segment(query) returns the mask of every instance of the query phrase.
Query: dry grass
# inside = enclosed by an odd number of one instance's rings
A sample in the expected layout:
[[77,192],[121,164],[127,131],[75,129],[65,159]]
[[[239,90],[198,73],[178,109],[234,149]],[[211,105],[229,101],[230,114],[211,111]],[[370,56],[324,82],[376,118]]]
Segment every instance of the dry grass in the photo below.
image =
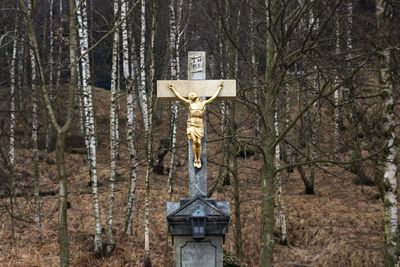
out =
[[[296,173],[285,178],[284,193],[288,224],[289,246],[276,245],[274,260],[276,266],[383,266],[383,207],[381,201],[376,199],[376,189],[357,186],[351,183],[352,176],[333,177],[321,171],[317,175],[315,196],[304,195],[302,182]],[[117,248],[110,257],[97,259],[92,254],[94,224],[88,174],[84,155],[67,154],[69,197],[72,207],[68,210],[71,259],[71,266],[142,266],[144,241],[143,226],[143,184],[144,172],[143,161],[139,166],[137,194],[134,213],[134,235],[127,237],[121,234],[124,217],[124,204],[126,200],[128,187],[128,170],[126,149],[123,144],[119,166],[115,205],[115,227],[118,241]],[[0,266],[58,266],[57,219],[57,196],[42,197],[43,221],[41,230],[30,223],[17,220],[15,241],[10,236],[8,215],[2,211],[0,218]],[[244,251],[244,266],[258,266],[260,247],[260,210],[258,170],[261,162],[252,158],[239,160],[241,186]],[[167,240],[165,212],[168,195],[166,189],[166,176],[151,175],[151,259],[154,266],[172,266],[171,239]],[[108,92],[97,91],[97,123],[101,145],[99,152],[99,174],[103,225],[106,218],[107,179],[109,174],[108,157],[108,118]],[[48,190],[57,190],[54,154],[41,153],[41,187]],[[25,190],[31,190],[32,183],[30,154],[29,150],[18,149],[17,169],[27,171],[20,182],[26,185]],[[174,178],[175,189],[174,200],[187,195],[187,167],[178,167]],[[18,199],[19,214],[27,219],[32,218],[32,197]],[[181,134],[179,156],[182,166],[186,166],[185,162],[186,152],[184,133],[184,116],[182,112],[180,126]],[[217,199],[230,201],[233,205],[231,186],[227,186],[213,196]],[[233,253],[234,249],[233,230],[234,226],[231,222],[229,233],[226,238],[225,248]],[[167,125],[156,125],[156,139],[167,133]],[[218,173],[218,167],[209,163],[209,180],[214,179]],[[219,144],[215,142],[209,145],[209,153],[216,156]],[[210,133],[209,139],[217,138],[216,134]],[[333,168],[327,167],[332,172],[340,173]],[[0,205],[8,204],[4,198]]]

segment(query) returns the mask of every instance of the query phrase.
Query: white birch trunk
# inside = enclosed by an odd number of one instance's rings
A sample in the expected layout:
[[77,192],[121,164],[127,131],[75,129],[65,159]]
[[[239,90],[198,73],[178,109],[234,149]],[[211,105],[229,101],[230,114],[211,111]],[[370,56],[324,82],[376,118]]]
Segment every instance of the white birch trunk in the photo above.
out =
[[[318,155],[316,145],[317,147],[317,136],[319,129],[319,125],[320,119],[318,102],[315,102],[311,110],[311,121],[309,122],[310,140],[307,140],[311,156],[312,161],[317,159]],[[315,64],[313,67],[313,74],[311,77],[312,81],[312,85],[315,91],[320,92],[319,83],[319,77],[318,68]],[[315,10],[311,10],[310,15],[310,25],[314,25],[315,31],[319,31],[319,25],[318,16],[316,19],[314,15]],[[310,183],[314,185],[315,177],[315,173],[316,165],[312,164],[310,167]]]
[[384,221],[385,235],[386,251],[387,255],[395,261],[395,266],[399,266],[399,259],[396,255],[396,251],[398,244],[398,222],[397,207],[398,203],[397,196],[397,168],[395,159],[397,155],[398,145],[396,144],[395,123],[393,91],[393,85],[390,80],[390,50],[388,49],[382,52],[386,65],[380,69],[380,82],[384,104],[383,118],[384,124],[384,134],[387,139],[385,150],[386,161],[384,169],[384,175],[383,179],[384,189]]
[[[32,148],[34,168],[34,221],[36,225],[40,227],[41,222],[40,213],[40,178],[39,161],[37,141],[37,135],[38,121],[37,117],[38,99],[38,92],[36,83],[37,81],[37,69],[35,56],[33,51],[31,48],[30,53],[30,59],[32,75],[32,136],[31,134],[32,142]],[[28,1],[28,7],[29,17],[31,14],[31,9],[32,9],[30,1]]]
[[[128,149],[130,157],[130,181],[126,208],[124,228],[124,233],[128,235],[132,234],[133,213],[136,189],[137,175],[137,159],[136,136],[135,132],[136,130],[136,121],[135,116],[136,110],[135,97],[133,85],[133,68],[131,73],[130,71],[128,33],[127,25],[125,21],[121,24],[122,32],[123,71],[123,73],[127,89],[127,137]],[[121,12],[121,20],[126,17],[128,9],[128,1],[124,0],[122,3]],[[134,43],[133,39],[131,43]]]
[[62,57],[63,43],[62,39],[63,29],[62,21],[63,11],[63,1],[61,0],[59,0],[59,15],[60,19],[59,23],[58,36],[59,41],[58,42],[58,51],[57,66],[57,70],[55,88],[58,90],[60,87],[61,76],[62,62]]
[[385,266],[399,266],[398,245],[399,240],[398,233],[398,212],[397,208],[398,204],[397,195],[397,178],[396,153],[399,148],[397,142],[395,131],[395,118],[394,109],[393,86],[391,74],[391,49],[389,46],[390,35],[389,26],[392,9],[385,0],[376,0],[376,15],[379,37],[379,52],[378,57],[380,66],[379,75],[379,82],[383,104],[382,120],[383,122],[383,132],[385,139],[385,148],[384,152],[386,159],[383,178],[384,192],[383,198],[384,202],[384,226],[385,248],[385,255],[384,262]]
[[177,64],[176,60],[177,60],[176,54],[177,52],[176,48],[177,36],[178,32],[177,29],[175,5],[176,0],[171,0],[169,6],[170,12],[170,33],[169,31],[170,37],[170,49],[169,47],[170,53],[170,71],[171,79],[176,79],[177,73]]
[[[257,69],[257,65],[255,51],[255,47],[254,40],[256,40],[256,26],[253,19],[250,19],[250,24],[251,38],[250,42],[251,60],[252,68]],[[255,137],[259,137],[260,135],[260,119],[261,119],[258,113],[256,113],[255,116],[255,125],[254,129]],[[258,106],[258,90],[256,86],[257,85],[255,79],[252,79],[252,86],[254,86],[254,102],[255,106]],[[254,7],[250,6],[250,18],[254,18]]]
[[[292,110],[291,103],[291,88],[289,84],[286,84],[285,87],[285,110],[286,116],[285,123],[285,127],[289,127],[291,120],[291,114]],[[291,164],[292,162],[292,148],[290,143],[287,143],[286,146],[286,159],[288,164]]]
[[136,102],[135,102],[136,107],[140,106],[139,100],[138,93],[140,86],[140,69],[139,64],[140,66],[139,58],[136,51],[135,36],[133,28],[134,26],[128,23],[127,27],[128,37],[131,41],[128,48],[128,51],[131,56],[129,61],[130,71],[130,76],[132,80],[132,87],[136,89],[134,90],[133,90],[135,95],[134,98]]
[[[318,156],[317,146],[318,140],[318,135],[320,123],[320,115],[319,102],[314,102],[313,106],[311,111],[312,115],[310,126],[310,144],[311,142],[310,147],[311,161],[313,161],[317,160]],[[314,81],[313,82],[313,86],[318,92],[320,88],[318,88],[319,84],[318,83],[318,71],[316,66],[314,66],[314,73],[316,73],[316,77],[313,77]],[[315,172],[316,166],[317,165],[313,164],[310,167],[310,181],[313,185],[314,184],[315,178]]]
[[[13,173],[15,162],[15,118],[16,112],[15,103],[16,98],[15,96],[17,84],[16,79],[17,57],[18,41],[17,34],[18,20],[17,18],[15,25],[13,45],[13,49],[11,61],[10,76],[10,101],[11,99],[10,108],[10,125],[9,152],[9,156],[10,180],[10,200],[9,198],[10,206],[10,230],[12,239],[14,240],[14,214],[15,192],[15,185],[16,181]],[[18,63],[22,63],[19,60]]]
[[[85,139],[85,143],[87,152],[87,156],[89,157],[90,150],[88,149],[89,147],[89,142],[87,134],[86,136],[85,116],[84,102],[83,99],[84,95],[83,91],[82,80],[83,80],[81,70],[81,66],[79,62],[77,62],[78,75],[77,82],[78,82],[77,89],[75,93],[75,101],[77,104],[79,110],[80,130],[82,135],[84,135]],[[89,162],[89,158],[88,157],[88,162]]]
[[146,85],[147,84],[145,51],[146,45],[146,0],[141,0],[141,30],[140,53],[140,80],[139,101],[141,110],[143,118],[145,132],[148,132],[149,128],[149,122],[148,103]]
[[146,170],[145,187],[145,198],[144,217],[144,228],[145,254],[145,258],[149,259],[150,257],[150,241],[149,222],[150,224],[149,216],[150,212],[149,207],[150,187],[149,182],[149,178],[151,169],[149,165]]
[[[26,74],[25,76],[26,70],[25,72],[26,66],[26,61],[24,60],[25,56],[27,53],[27,46],[19,42],[17,50],[17,63],[17,69],[19,79],[17,79],[17,88],[21,88],[24,86],[26,79],[25,80]],[[23,100],[22,102],[23,97],[22,92],[24,90],[17,90],[15,95],[16,99],[16,109],[18,110],[22,110],[23,104]]]
[[[222,20],[226,21],[226,17],[229,11],[228,1],[221,1],[219,8],[221,10],[225,7],[223,17],[219,18],[218,23],[218,37],[219,59],[219,64],[220,78],[223,79],[227,77],[229,68],[229,60],[227,60],[227,56],[229,55],[227,45],[224,39],[224,35],[222,27]],[[225,179],[229,174],[228,170],[229,166],[229,152],[227,148],[228,147],[227,132],[227,121],[229,117],[229,109],[228,105],[225,100],[220,101],[221,115],[221,135],[223,138],[222,147],[223,153],[221,161],[221,165],[219,171],[218,177],[221,179]],[[220,184],[215,184],[216,189]],[[213,190],[209,190],[212,192],[208,193],[211,195]],[[219,181],[216,182],[219,183]]]
[[54,28],[54,16],[53,12],[54,4],[54,0],[49,0],[49,29],[50,27],[49,36],[49,77],[50,91],[52,91],[54,78]]
[[[115,194],[114,196],[115,186],[115,182],[117,165],[118,145],[118,137],[117,133],[119,129],[118,128],[118,102],[118,88],[120,76],[118,76],[119,60],[119,55],[118,51],[119,45],[119,37],[120,31],[118,28],[113,35],[112,63],[111,74],[111,89],[110,122],[110,167],[109,190],[107,205],[108,209],[107,214],[107,252],[108,256],[115,248],[116,242],[113,232],[113,225],[114,217],[113,219],[114,204]],[[114,15],[115,23],[117,23],[118,18],[119,4],[119,0],[114,0]]]
[[[146,167],[145,188],[144,226],[145,252],[145,260],[150,260],[150,233],[149,229],[150,219],[150,207],[149,203],[150,199],[150,180],[151,166],[152,144],[152,126],[153,104],[153,82],[155,73],[154,52],[155,28],[156,17],[155,16],[155,2],[154,0],[151,2],[152,6],[151,22],[150,37],[150,42],[149,49],[148,53],[150,58],[149,65],[149,73],[148,86],[149,88],[147,108],[147,131],[145,131],[145,138],[147,161]],[[142,39],[143,37],[143,31],[142,33]],[[142,8],[143,11],[143,5]]]
[[[334,159],[338,159],[339,148],[340,142],[340,130],[342,113],[341,100],[342,96],[341,95],[342,91],[340,87],[337,85],[340,83],[339,79],[338,70],[336,70],[336,72],[334,80],[334,85],[337,90],[335,90],[334,95],[335,110],[334,111],[334,125],[335,123],[334,130]],[[341,46],[340,37],[340,31],[339,16],[337,15],[335,19],[335,36],[336,40],[335,45],[335,53],[338,58],[340,54],[341,53],[341,49],[340,44]]]
[[347,10],[346,19],[347,30],[346,33],[346,46],[348,50],[348,53],[346,53],[347,59],[348,60],[350,60],[352,55],[353,43],[352,33],[353,25],[353,4],[350,0],[346,5]]
[[[91,161],[90,152],[91,152],[89,148],[90,144],[89,141],[88,134],[86,134],[86,120],[85,116],[86,112],[84,103],[83,80],[84,72],[82,62],[83,60],[76,62],[78,71],[78,90],[76,90],[76,102],[78,103],[80,120],[80,128],[81,132],[85,137],[85,142],[87,154],[87,159],[90,167],[90,159]],[[79,45],[80,47],[81,40],[84,33],[82,27],[82,20],[81,18],[82,14],[80,6],[84,0],[73,0],[76,1],[77,11],[76,13],[78,22],[78,37]],[[77,52],[78,56],[81,52],[82,48],[79,48],[79,52]]]
[[[16,96],[15,98],[17,83],[17,78],[16,74],[17,68],[17,54],[18,44],[17,31],[18,19],[16,22],[14,34],[15,34],[13,42],[13,49],[11,61],[10,74],[10,126],[9,149],[9,165],[12,170],[14,168],[15,158],[15,124],[16,108],[15,104]],[[13,177],[10,178],[14,179]]]
[[[282,180],[282,176],[280,172],[276,174],[276,197],[278,212],[278,222],[280,229],[281,237],[280,235],[281,243],[285,245],[287,244],[287,230],[286,217],[284,203],[282,195],[283,195]],[[281,165],[281,155],[280,144],[277,144],[275,150],[275,169],[279,169]],[[276,137],[278,138],[280,133],[278,112],[276,110],[275,113],[275,129]]]
[[53,12],[54,4],[54,0],[49,0],[49,26],[50,30],[49,35],[49,43],[50,41],[49,48],[49,75],[50,91],[53,87],[54,73],[54,25],[54,16]]
[[87,11],[87,4],[86,0],[81,1],[77,0],[77,15],[79,26],[79,34],[80,54],[82,55],[81,64],[83,99],[83,107],[85,115],[84,117],[85,121],[85,133],[88,144],[87,151],[88,149],[88,161],[89,165],[92,189],[94,214],[95,220],[95,239],[94,241],[95,245],[94,249],[96,255],[101,255],[102,251],[101,224],[99,199],[98,188],[98,182],[96,165],[96,142],[95,131],[94,116],[93,101],[92,88],[89,84],[90,78],[90,69],[89,54],[85,52],[89,47],[89,45]]
[[[238,49],[234,49],[235,52],[234,67],[235,78],[238,79],[239,69],[239,54],[237,50]],[[238,9],[237,13],[237,17],[236,34],[236,42],[239,43],[240,29],[240,25],[241,11],[242,10]]]
[[[180,62],[179,49],[182,24],[181,26],[182,18],[183,0],[179,0],[176,13],[175,8],[175,1],[171,0],[170,5],[170,59],[171,63],[170,66],[171,79],[175,80],[180,78]],[[176,136],[177,128],[178,110],[179,106],[177,101],[171,102],[171,115],[170,119],[171,139],[171,157],[169,165],[169,170],[167,184],[169,197],[169,201],[172,201],[173,187],[173,182],[172,178],[174,170],[175,161],[176,155]]]
[[125,234],[130,235],[132,234],[133,209],[133,204],[135,199],[137,176],[137,156],[135,128],[136,128],[135,111],[136,110],[134,100],[134,95],[131,89],[131,92],[128,92],[127,99],[128,117],[127,136],[128,148],[130,156],[130,180],[128,196],[126,208],[125,220],[124,229]]
[[170,120],[171,130],[171,156],[169,166],[169,170],[167,184],[169,199],[169,201],[172,201],[173,187],[173,176],[175,164],[176,154],[176,136],[177,130],[178,110],[178,102],[174,101],[171,105],[171,116]]
[[[49,26],[50,30],[49,35],[49,79],[50,91],[49,89],[51,99],[53,100],[54,99],[53,95],[54,77],[54,39],[53,18],[53,14],[54,0],[49,0]],[[46,141],[45,145],[48,152],[51,148],[52,128],[50,120],[48,118],[47,123]]]

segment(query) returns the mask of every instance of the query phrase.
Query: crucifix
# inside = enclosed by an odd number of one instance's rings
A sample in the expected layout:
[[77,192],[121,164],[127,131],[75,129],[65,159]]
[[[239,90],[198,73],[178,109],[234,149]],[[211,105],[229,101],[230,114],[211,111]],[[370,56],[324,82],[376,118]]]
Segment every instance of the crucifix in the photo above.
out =
[[207,164],[206,141],[206,106],[217,98],[231,100],[236,97],[236,80],[206,80],[206,52],[190,51],[188,54],[188,80],[165,80],[157,81],[157,98],[161,100],[174,100],[177,98],[190,107],[189,110],[187,125],[187,135],[189,144],[188,148],[189,152],[189,198],[199,197],[207,197]]

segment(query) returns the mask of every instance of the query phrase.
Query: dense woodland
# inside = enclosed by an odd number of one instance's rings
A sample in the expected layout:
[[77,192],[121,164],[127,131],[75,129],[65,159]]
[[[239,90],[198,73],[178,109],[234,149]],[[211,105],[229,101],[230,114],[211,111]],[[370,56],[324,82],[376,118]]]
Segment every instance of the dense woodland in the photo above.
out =
[[156,99],[156,80],[187,79],[187,51],[205,51],[207,55],[207,79],[237,79],[237,97],[235,101],[218,100],[209,107],[207,118],[208,138],[209,196],[230,202],[232,215],[229,231],[225,241],[225,266],[398,266],[400,259],[400,245],[398,224],[397,171],[399,147],[400,0],[124,0],[0,0],[0,266],[172,266],[171,238],[167,235],[166,202],[187,196],[187,141],[185,125],[188,112],[176,102],[163,102]]

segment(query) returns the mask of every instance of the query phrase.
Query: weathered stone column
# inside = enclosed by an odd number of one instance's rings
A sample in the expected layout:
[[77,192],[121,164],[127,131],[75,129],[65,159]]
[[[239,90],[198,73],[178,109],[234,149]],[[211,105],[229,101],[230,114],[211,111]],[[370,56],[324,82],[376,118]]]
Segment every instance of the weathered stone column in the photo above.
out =
[[[191,198],[199,196],[203,197],[207,197],[207,146],[206,142],[207,136],[207,113],[205,113],[204,118],[204,136],[202,139],[202,156],[201,154],[202,167],[199,169],[194,167],[194,155],[192,147],[193,141],[188,139],[189,171],[189,197]],[[188,80],[206,80],[206,53],[197,51],[188,51]],[[205,98],[204,91],[203,95],[198,95],[203,101]]]
[[[192,147],[192,141],[189,139],[189,198],[180,200],[180,202],[167,202],[167,213],[168,229],[172,236],[174,249],[174,267],[223,267],[223,249],[224,237],[227,232],[230,219],[230,210],[229,203],[225,202],[219,202],[213,199],[207,199],[207,155],[206,132],[206,117],[204,117],[204,135],[202,142],[201,168],[194,168],[194,153]],[[200,98],[210,97],[210,87],[217,87],[222,81],[206,81],[206,63],[205,52],[189,52],[188,59],[188,76],[189,80],[203,80],[201,81],[179,81],[179,86],[180,90],[188,92],[197,92]],[[168,98],[171,93],[166,89],[173,81],[159,81],[157,84],[158,89],[157,96],[160,98]],[[227,79],[225,91],[220,94],[231,98],[236,96],[236,81]],[[216,88],[211,88],[213,93]],[[183,89],[181,87],[192,87]]]

